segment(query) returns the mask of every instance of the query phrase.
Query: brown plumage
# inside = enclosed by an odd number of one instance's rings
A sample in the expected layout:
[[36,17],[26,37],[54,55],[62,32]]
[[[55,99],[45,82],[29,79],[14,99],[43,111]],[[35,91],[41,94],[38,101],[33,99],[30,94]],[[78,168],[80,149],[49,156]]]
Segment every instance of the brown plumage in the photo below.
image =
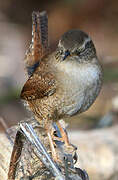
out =
[[[59,41],[58,48],[54,52],[50,53],[49,51],[48,42],[47,17],[46,13],[39,14],[34,12],[32,16],[33,24],[33,32],[32,43],[26,55],[25,63],[29,78],[25,84],[22,90],[21,94],[21,98],[27,101],[32,112],[34,113],[35,117],[40,123],[47,131],[51,128],[48,127],[55,121],[57,121],[62,118],[69,117],[87,110],[93,103],[98,95],[100,91],[102,83],[102,72],[101,67],[97,58],[96,51],[93,43],[90,37],[85,33],[79,30],[71,30],[67,32],[63,35]],[[66,144],[68,144],[66,134],[62,131],[62,138],[64,138]]]
[[56,92],[56,84],[54,75],[53,70],[51,73],[51,68],[48,57],[49,52],[48,41],[48,21],[46,12],[38,13],[40,12],[33,12],[32,15],[32,42],[27,52],[26,51],[25,62],[26,70],[27,70],[29,77],[24,86],[21,93],[21,99],[23,99],[27,101],[31,110],[32,111],[33,111],[36,118],[44,127],[46,123],[47,123],[50,118],[51,120],[51,110],[49,109],[52,109],[51,104],[48,107],[48,103],[46,106],[46,98],[52,95]]

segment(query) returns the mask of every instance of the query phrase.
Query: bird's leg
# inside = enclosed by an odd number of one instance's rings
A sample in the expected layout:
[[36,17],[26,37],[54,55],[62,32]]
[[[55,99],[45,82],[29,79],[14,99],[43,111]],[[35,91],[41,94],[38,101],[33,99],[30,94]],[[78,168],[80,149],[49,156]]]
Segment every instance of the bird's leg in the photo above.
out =
[[52,135],[52,139],[55,141],[59,141],[64,143],[67,147],[70,146],[69,140],[68,137],[66,130],[66,125],[64,121],[62,120],[61,120],[57,122],[57,126],[56,123],[53,123],[53,125],[55,129],[55,130]]
[[77,148],[73,145],[69,143],[68,135],[67,135],[65,122],[63,120],[59,120],[61,121],[57,122],[57,124],[55,123],[49,125],[51,126],[47,125],[46,124],[47,128],[46,129],[49,140],[51,150],[52,154],[52,156],[53,160],[57,162],[61,162],[62,161],[62,157],[61,160],[58,153],[58,149],[61,149],[59,148],[63,149],[67,150],[67,149],[71,151],[75,151],[76,149]]
[[59,160],[56,150],[55,145],[56,145],[53,139],[53,135],[54,129],[52,125],[49,126],[51,127],[47,126],[49,127],[46,127],[47,134],[49,139],[50,148],[51,148],[52,157],[55,162],[59,161]]
[[62,120],[61,120],[57,122],[58,127],[60,131],[62,139],[61,137],[61,139],[65,144],[66,146],[70,146],[69,140],[68,137],[65,126],[65,122]]

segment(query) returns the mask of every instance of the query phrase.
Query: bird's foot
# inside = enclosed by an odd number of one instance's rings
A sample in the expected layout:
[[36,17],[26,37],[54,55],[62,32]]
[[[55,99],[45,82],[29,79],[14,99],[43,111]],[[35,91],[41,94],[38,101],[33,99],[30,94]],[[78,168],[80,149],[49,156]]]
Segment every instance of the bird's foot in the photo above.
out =
[[[73,158],[75,156],[76,150],[77,149],[74,145],[70,144],[68,137],[68,135],[66,131],[65,126],[65,125],[61,123],[63,122],[64,123],[63,121],[57,123],[54,123],[49,127],[48,125],[47,133],[49,140],[51,150],[52,154],[52,157],[55,162],[62,163],[64,160],[65,155],[67,156],[69,154],[73,154]],[[60,151],[62,152],[63,156],[61,155],[60,157]]]
[[54,129],[55,129],[52,134],[53,140],[55,141],[59,141],[65,144],[65,146],[69,147],[70,145],[67,132],[66,129],[66,125],[64,121],[63,120],[60,120],[60,121],[56,123],[58,124],[54,123],[53,122]]
[[63,120],[59,121],[56,125],[56,123],[53,123],[53,127],[51,131],[51,135],[53,143],[55,150],[57,153],[57,155],[59,150],[60,152],[60,148],[62,152],[63,151],[62,155],[63,154],[64,156],[63,157],[59,157],[58,159],[60,158],[61,160],[62,161],[65,155],[69,154],[67,153],[73,154],[73,158],[75,162],[76,160],[75,161],[76,157],[76,153],[77,147],[73,146],[75,145],[70,144],[68,136],[66,129],[66,125],[64,121]]

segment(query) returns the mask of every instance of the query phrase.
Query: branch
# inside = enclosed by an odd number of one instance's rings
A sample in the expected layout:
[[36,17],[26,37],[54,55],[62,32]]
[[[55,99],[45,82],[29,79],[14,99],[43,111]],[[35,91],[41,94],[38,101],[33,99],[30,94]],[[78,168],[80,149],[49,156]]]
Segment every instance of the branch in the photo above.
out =
[[[34,120],[31,122],[21,122],[18,130],[16,135],[15,142],[12,153],[11,159],[8,176],[8,180],[22,179],[29,178],[36,179],[34,178],[42,179],[46,179],[50,177],[50,179],[61,180],[65,180],[69,179],[76,180],[87,180],[89,179],[87,173],[79,168],[75,168],[74,166],[74,162],[77,157],[73,156],[74,151],[69,149],[65,148],[65,145],[61,142],[58,141],[56,149],[57,154],[59,158],[60,158],[58,162],[54,162],[52,158],[51,157],[51,152],[47,135],[42,127]],[[57,126],[56,129],[58,129]]]

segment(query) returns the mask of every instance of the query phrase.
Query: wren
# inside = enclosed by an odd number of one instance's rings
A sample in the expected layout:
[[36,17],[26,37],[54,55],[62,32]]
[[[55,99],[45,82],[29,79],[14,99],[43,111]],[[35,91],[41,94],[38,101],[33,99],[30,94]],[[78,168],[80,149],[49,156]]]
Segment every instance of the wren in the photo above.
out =
[[[87,110],[93,103],[97,97],[101,89],[103,76],[101,66],[97,57],[96,50],[92,40],[86,33],[80,30],[76,29],[70,30],[63,34],[60,39],[57,47],[55,51],[51,52],[48,43],[48,34],[47,17],[45,13],[40,14],[34,12],[32,16],[33,18],[33,31],[32,44],[27,52],[25,60],[26,64],[26,68],[28,72],[29,77],[24,86],[21,93],[21,98],[26,101],[34,115],[37,121],[48,131],[51,124],[60,120],[83,112]],[[65,143],[68,144],[68,142]]]

